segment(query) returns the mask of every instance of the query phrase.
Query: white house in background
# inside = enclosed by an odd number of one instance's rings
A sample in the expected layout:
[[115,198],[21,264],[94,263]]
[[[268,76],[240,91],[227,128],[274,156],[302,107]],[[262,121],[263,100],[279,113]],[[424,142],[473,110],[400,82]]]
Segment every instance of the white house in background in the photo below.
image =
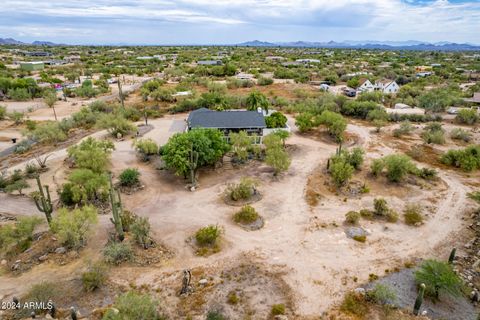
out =
[[377,90],[381,91],[386,94],[394,94],[398,92],[400,88],[400,87],[395,81],[387,80],[383,80],[381,81],[377,81],[375,84],[375,90]]
[[253,76],[255,75],[251,74],[241,72],[234,76],[238,79],[241,80],[251,80],[255,77]]
[[371,92],[375,90],[375,87],[368,79],[364,78],[359,80],[359,86],[357,89],[358,91],[365,92]]

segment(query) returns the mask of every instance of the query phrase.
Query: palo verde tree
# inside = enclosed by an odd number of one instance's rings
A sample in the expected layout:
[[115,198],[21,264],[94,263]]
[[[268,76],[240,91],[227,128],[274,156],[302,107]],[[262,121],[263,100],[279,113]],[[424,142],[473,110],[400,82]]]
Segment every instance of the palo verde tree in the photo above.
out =
[[[173,170],[175,174],[187,178],[187,175],[193,170],[195,175],[198,168],[209,165],[212,165],[219,160],[230,148],[223,135],[223,133],[215,129],[194,129],[185,133],[178,133],[171,137],[167,143],[162,147],[160,152],[166,167]],[[191,157],[194,158],[196,165],[192,166]]]
[[109,157],[114,148],[113,142],[106,140],[97,140],[91,137],[89,137],[83,141],[79,144],[72,146],[67,149],[68,155],[74,160],[76,167],[84,169],[88,169],[96,173],[101,173],[105,171],[109,163]]
[[59,121],[57,119],[57,116],[55,108],[55,103],[56,103],[58,99],[56,93],[53,91],[49,90],[47,91],[46,91],[43,97],[45,102],[49,108],[52,108],[54,113],[55,121]]
[[266,163],[274,169],[274,176],[276,176],[280,173],[288,170],[291,163],[291,160],[288,154],[284,149],[282,140],[279,136],[274,134],[270,134],[265,137],[263,142],[264,142],[266,148],[265,151],[266,156],[265,159]]

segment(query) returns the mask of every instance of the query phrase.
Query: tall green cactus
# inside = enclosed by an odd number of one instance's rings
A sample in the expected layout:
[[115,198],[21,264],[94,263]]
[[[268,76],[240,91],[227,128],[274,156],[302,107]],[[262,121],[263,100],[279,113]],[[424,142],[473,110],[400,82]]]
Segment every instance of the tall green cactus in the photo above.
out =
[[413,312],[414,315],[419,315],[420,310],[422,303],[423,305],[423,300],[426,286],[423,282],[420,286],[417,297],[415,301]]
[[456,248],[454,247],[451,251],[448,261],[449,264],[453,264],[456,254]]
[[120,192],[114,188],[112,181],[112,175],[109,176],[110,182],[110,188],[109,192],[113,218],[110,219],[113,224],[114,224],[117,234],[119,240],[123,242],[124,236],[124,232],[121,217],[123,213],[123,209],[121,201]]
[[188,165],[190,170],[191,179],[191,183],[194,188],[196,185],[196,170],[198,166],[198,162],[199,154],[198,152],[193,150],[193,144],[190,151],[190,160]]
[[36,178],[37,183],[39,191],[39,195],[35,196],[34,199],[37,209],[45,214],[48,224],[50,225],[52,217],[53,208],[52,204],[48,185],[44,186],[42,186],[41,181],[39,175],[37,175]]

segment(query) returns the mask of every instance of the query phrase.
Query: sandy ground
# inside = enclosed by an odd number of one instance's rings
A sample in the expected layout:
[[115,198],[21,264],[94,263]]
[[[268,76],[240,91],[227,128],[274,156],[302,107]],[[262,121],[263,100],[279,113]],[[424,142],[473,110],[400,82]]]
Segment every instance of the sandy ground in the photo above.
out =
[[[164,272],[204,266],[220,266],[236,259],[244,253],[254,254],[258,262],[269,268],[285,270],[284,280],[293,290],[298,313],[302,315],[318,315],[340,300],[346,290],[359,286],[353,279],[357,277],[359,283],[367,281],[370,273],[383,274],[383,270],[393,268],[412,258],[433,256],[451,249],[443,245],[452,241],[465,224],[462,217],[468,204],[466,197],[469,188],[461,182],[465,178],[453,172],[441,172],[440,176],[449,188],[437,195],[425,190],[404,198],[393,195],[385,198],[400,212],[406,202],[427,202],[434,208],[425,225],[416,229],[400,223],[361,222],[371,234],[366,245],[347,239],[341,226],[346,212],[372,206],[374,195],[367,195],[359,199],[344,200],[334,196],[324,197],[319,206],[312,208],[306,203],[304,193],[307,178],[318,165],[325,162],[337,146],[294,134],[287,143],[296,146],[291,167],[286,175],[273,181],[270,169],[261,163],[240,169],[204,172],[200,178],[201,188],[193,193],[186,191],[182,179],[138,161],[129,140],[115,143],[116,149],[112,155],[112,170],[117,173],[127,167],[138,166],[147,189],[124,198],[125,207],[140,215],[149,217],[157,238],[176,251],[176,256],[166,267],[142,270],[140,279],[136,270],[130,270],[123,276],[141,285],[161,276]],[[231,216],[235,209],[221,202],[221,195],[227,183],[235,181],[245,175],[257,176],[262,184],[260,188],[264,195],[263,200],[253,205],[266,221],[265,227],[259,231],[248,232],[232,223]],[[35,279],[54,279],[61,276],[69,277],[71,272],[78,269],[82,263],[78,261],[65,267],[50,267],[42,265],[19,277],[2,276],[0,296],[10,296],[25,291]],[[209,224],[220,224],[224,229],[223,251],[208,258],[197,257],[185,240],[199,228]],[[48,162],[51,169],[43,175],[44,184],[59,186],[67,175],[62,165],[67,151],[60,150],[53,153]],[[145,134],[162,145],[174,133],[171,129],[174,122],[183,120],[186,115],[176,115],[150,121],[155,129]],[[1,194],[2,211],[17,214],[39,214],[29,199]],[[362,146],[375,145],[382,155],[393,152],[389,145],[382,143],[381,138],[371,133],[372,129],[356,124],[349,124],[348,131],[359,135]],[[112,228],[106,216],[100,218],[100,226],[85,253],[85,257],[98,256],[98,244],[106,241],[106,229]],[[106,132],[96,132],[95,137],[105,136]],[[21,168],[24,163],[10,169]],[[316,226],[326,224],[326,228]]]

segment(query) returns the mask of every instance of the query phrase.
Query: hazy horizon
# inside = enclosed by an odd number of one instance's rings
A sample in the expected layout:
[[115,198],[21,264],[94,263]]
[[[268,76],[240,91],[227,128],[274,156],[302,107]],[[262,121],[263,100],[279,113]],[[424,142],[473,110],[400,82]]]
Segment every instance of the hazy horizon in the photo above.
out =
[[1,8],[0,35],[29,43],[36,40],[70,44],[112,45],[116,44],[135,45],[184,45],[207,44],[215,45],[232,44],[255,40],[274,42],[307,41],[311,42],[346,41],[406,41],[413,40],[430,43],[445,42],[480,44],[480,1],[462,0],[337,0],[333,2],[329,0],[219,0],[215,1],[197,0],[141,0],[137,1],[127,0],[114,1],[110,0],[74,0],[67,3],[60,1],[5,0]]

